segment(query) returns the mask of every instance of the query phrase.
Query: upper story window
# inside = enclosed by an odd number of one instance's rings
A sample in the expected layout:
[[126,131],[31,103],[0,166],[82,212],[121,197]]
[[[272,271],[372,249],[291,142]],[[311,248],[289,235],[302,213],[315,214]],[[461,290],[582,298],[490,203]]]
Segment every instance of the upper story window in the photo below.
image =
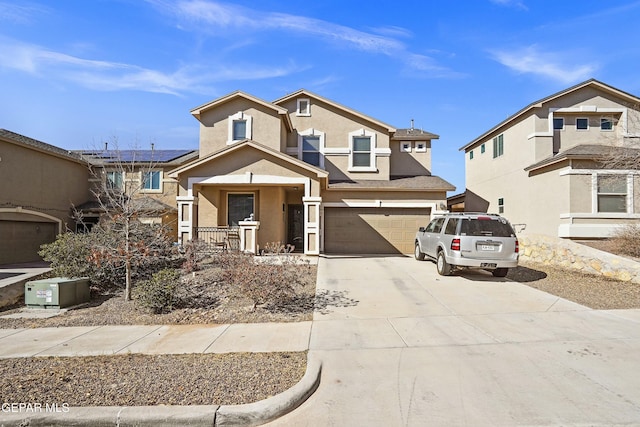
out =
[[554,117],[553,120],[553,129],[556,130],[564,130],[564,123],[565,125],[564,118],[562,117]]
[[107,188],[112,189],[119,190],[123,190],[124,186],[124,171],[106,171],[106,184]]
[[588,130],[589,128],[589,119],[587,118],[576,118],[576,129],[579,130]]
[[416,152],[426,152],[427,150],[427,146],[426,142],[416,142],[415,149]]
[[474,157],[474,153],[472,149],[469,153],[469,158],[471,161]]
[[500,134],[500,135],[494,138],[493,139],[493,158],[496,158],[503,155],[504,153],[503,134]]
[[162,191],[162,171],[148,171],[146,172],[142,172],[142,189],[145,191]]
[[322,168],[324,168],[324,148],[325,134],[312,128],[298,133],[298,158],[312,165]]
[[611,118],[606,118],[604,117],[600,119],[600,130],[603,131],[612,131],[613,129],[613,119]]
[[232,115],[228,119],[229,123],[228,134],[228,139],[227,144],[229,144],[247,139],[252,139],[252,117],[241,111],[237,113]]
[[400,145],[400,151],[403,152],[411,152],[412,150],[412,146],[411,142],[401,142]]
[[363,129],[349,133],[349,145],[350,149],[349,162],[349,170],[356,172],[372,172],[376,171],[375,160],[376,134],[373,132]]
[[485,153],[486,149],[485,144],[484,142],[483,144],[481,144],[480,150],[481,154]]
[[620,213],[627,213],[627,175],[599,175],[597,177],[597,212]]
[[297,104],[296,115],[299,116],[311,116],[310,107],[310,100],[307,98],[302,98],[297,100]]

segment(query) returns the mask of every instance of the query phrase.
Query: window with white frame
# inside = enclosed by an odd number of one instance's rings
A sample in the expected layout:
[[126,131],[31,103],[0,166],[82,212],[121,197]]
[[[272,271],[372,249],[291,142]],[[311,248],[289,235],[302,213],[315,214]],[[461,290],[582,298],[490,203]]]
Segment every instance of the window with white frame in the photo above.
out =
[[600,130],[603,131],[612,131],[613,129],[613,119],[609,117],[602,117],[600,120]]
[[499,198],[498,201],[498,212],[499,214],[503,214],[504,212],[504,198]]
[[416,152],[426,152],[427,150],[427,146],[426,142],[416,142],[415,149]]
[[498,136],[493,138],[493,158],[496,158],[503,155],[504,154],[503,133]]
[[229,116],[228,120],[229,122],[228,135],[228,139],[227,143],[229,144],[247,139],[252,139],[252,117],[241,111],[233,115]]
[[124,186],[124,171],[106,171],[106,184],[107,188],[115,190],[123,190]]
[[142,173],[142,189],[145,191],[162,191],[162,171],[147,171]]
[[616,175],[598,174],[596,177],[597,182],[596,186],[597,196],[597,212],[602,213],[627,213],[627,175]]
[[589,119],[587,118],[576,118],[576,129],[579,130],[588,130],[589,128]]
[[298,158],[308,163],[321,168],[324,168],[324,148],[325,134],[312,128],[298,133]]
[[310,107],[310,100],[307,98],[301,98],[297,100],[297,104],[296,115],[299,116],[311,116]]
[[400,143],[400,151],[403,152],[411,152],[412,150],[412,146],[411,142],[407,141],[404,141]]
[[364,129],[349,133],[349,144],[350,148],[349,163],[349,170],[357,172],[360,171],[375,171],[375,157],[376,137],[375,133]]

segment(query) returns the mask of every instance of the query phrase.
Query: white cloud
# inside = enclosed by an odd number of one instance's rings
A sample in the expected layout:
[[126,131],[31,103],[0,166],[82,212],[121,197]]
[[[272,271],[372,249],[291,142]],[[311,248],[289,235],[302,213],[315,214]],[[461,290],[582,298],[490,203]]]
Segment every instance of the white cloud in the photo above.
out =
[[253,65],[241,67],[241,71],[224,67],[184,66],[172,72],[149,69],[136,65],[114,62],[85,59],[63,53],[52,51],[36,45],[27,44],[0,37],[0,68],[13,69],[43,77],[63,79],[91,89],[108,91],[117,90],[134,90],[178,95],[183,92],[211,91],[210,85],[221,81],[250,80],[284,76],[294,72],[298,72],[301,68],[292,63],[271,67]]
[[23,24],[31,22],[33,15],[46,12],[46,8],[35,6],[18,5],[12,3],[0,2],[0,22],[5,21]]
[[399,27],[381,27],[372,32],[368,32],[323,20],[297,15],[256,10],[236,5],[209,0],[182,0],[175,2],[164,0],[146,0],[164,12],[180,20],[179,27],[187,31],[200,32],[218,36],[229,36],[233,34],[246,35],[253,32],[273,30],[295,33],[299,37],[312,37],[326,42],[339,44],[343,48],[349,48],[373,54],[380,54],[397,59],[409,67],[427,74],[436,71],[439,78],[448,74],[459,75],[441,66],[424,66],[428,62],[435,62],[432,58],[410,52],[406,45],[397,38],[401,37],[405,38],[411,35],[409,31]]
[[497,4],[502,6],[518,8],[524,10],[528,10],[528,8],[524,3],[522,0],[490,0],[492,3]]
[[519,73],[535,74],[567,84],[586,79],[592,76],[597,67],[595,64],[581,64],[569,63],[570,55],[565,54],[558,52],[554,53],[550,52],[541,52],[537,46],[533,45],[522,49],[510,50],[497,50],[490,52],[495,60],[509,68]]

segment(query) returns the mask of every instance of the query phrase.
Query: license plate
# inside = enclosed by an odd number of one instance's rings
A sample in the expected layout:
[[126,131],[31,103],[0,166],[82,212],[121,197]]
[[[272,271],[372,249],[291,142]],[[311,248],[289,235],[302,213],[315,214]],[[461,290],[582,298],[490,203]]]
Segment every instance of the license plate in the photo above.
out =
[[496,250],[496,246],[492,245],[481,245],[480,250],[485,251],[494,251]]
[[495,263],[481,263],[481,265],[480,266],[484,268],[496,268],[497,266],[497,264]]

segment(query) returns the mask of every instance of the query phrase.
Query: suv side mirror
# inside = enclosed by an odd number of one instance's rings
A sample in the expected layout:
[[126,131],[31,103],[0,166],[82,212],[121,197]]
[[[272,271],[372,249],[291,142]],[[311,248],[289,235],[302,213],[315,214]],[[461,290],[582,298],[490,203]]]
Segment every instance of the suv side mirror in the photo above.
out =
[[419,227],[419,232],[425,232],[425,227]]

